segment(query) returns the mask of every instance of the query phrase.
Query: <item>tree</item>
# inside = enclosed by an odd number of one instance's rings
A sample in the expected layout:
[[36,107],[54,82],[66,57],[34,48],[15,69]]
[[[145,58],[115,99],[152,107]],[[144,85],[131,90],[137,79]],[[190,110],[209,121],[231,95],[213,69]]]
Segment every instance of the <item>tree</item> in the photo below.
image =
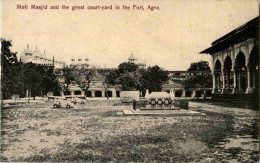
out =
[[112,71],[106,76],[105,81],[107,84],[115,85],[117,83],[115,82],[117,78],[118,79],[120,75],[118,71],[119,70],[116,70]]
[[83,68],[77,68],[73,69],[72,73],[73,79],[80,88],[86,92],[88,91],[86,90],[88,90],[93,79],[96,74],[96,69],[95,67],[89,68],[85,68],[81,67]]
[[73,81],[74,80],[73,69],[74,71],[75,67],[64,67],[62,70],[64,78],[65,78],[65,84],[66,84],[64,88],[63,86],[63,90],[68,91],[69,86],[72,80]]
[[208,61],[201,61],[197,62],[191,63],[190,68],[189,67],[188,71],[210,71],[210,69]]
[[43,69],[42,72],[42,85],[41,94],[47,94],[49,92],[59,92],[61,89],[61,87],[54,73],[53,74],[53,69]]
[[11,52],[10,48],[12,45],[11,41],[8,41],[4,39],[1,39],[1,60],[4,61],[8,61],[10,63],[16,63],[17,61],[17,56],[16,54],[18,53]]
[[157,65],[156,65],[152,67],[148,67],[148,69],[144,72],[143,73],[140,79],[140,87],[142,88],[139,88],[140,90],[145,91],[147,88],[149,91],[150,92],[156,91],[160,91],[162,90],[162,86],[167,80],[168,82],[168,77],[169,73],[161,68]]
[[29,90],[33,97],[35,98],[36,95],[41,95],[51,91],[60,89],[60,87],[52,68],[47,69],[41,66],[36,65],[32,63],[26,63],[18,62],[17,58],[16,53],[11,52],[10,47],[12,46],[11,41],[6,41],[5,39],[1,39],[1,45],[2,43],[1,52],[1,83],[2,99],[10,98],[14,94],[19,94],[21,98],[25,96],[25,90]]
[[209,74],[203,75],[197,75],[189,78],[183,81],[183,84],[186,90],[194,89],[195,88],[200,89],[203,93],[204,99],[206,96],[204,92],[205,88],[211,88],[212,86],[212,75],[208,73]]
[[17,72],[14,68],[14,66],[17,62],[17,58],[16,53],[11,52],[10,48],[12,45],[11,41],[8,41],[4,39],[1,39],[1,87],[2,97],[3,99],[10,98],[13,94],[17,93],[17,92],[16,88],[18,87],[17,84],[17,77],[16,79]]
[[133,72],[137,70],[138,69],[138,65],[137,65],[134,63],[126,62],[121,63],[118,67],[118,72],[119,74],[123,74],[129,72]]
[[[127,73],[129,76],[131,72],[134,72],[138,70],[138,65],[137,65],[134,63],[124,62],[119,65],[117,70],[111,71],[106,77],[105,82],[108,84],[114,85],[117,84],[123,84],[123,83],[127,84],[123,87],[126,88],[125,86],[131,83],[125,83],[127,81],[125,81]],[[119,79],[120,77],[120,81]]]
[[[193,63],[191,64],[189,69],[187,70],[190,71],[200,71],[199,74],[194,75],[196,76],[192,76],[181,82],[181,84],[183,84],[186,90],[188,90],[196,88],[202,90],[205,99],[206,96],[204,92],[205,88],[211,88],[212,86],[212,76],[210,73],[210,69],[209,65],[207,61],[199,61],[201,62]],[[205,72],[200,72],[203,71]]]
[[24,72],[24,80],[25,86],[29,91],[29,99],[31,95],[35,100],[36,95],[39,95],[42,85],[42,74],[40,72],[40,67],[37,67],[35,64],[31,63],[26,63],[24,67],[25,71]]
[[144,92],[147,88],[150,92],[155,91],[160,91],[162,90],[162,86],[164,82],[168,81],[168,72],[164,70],[158,66],[148,67],[148,69],[147,70],[143,69],[138,69],[138,65],[137,65],[133,63],[121,63],[118,67],[118,69],[109,73],[106,77],[106,80],[105,80],[107,84],[113,84],[111,85],[117,84],[121,85],[123,91],[138,90]]
[[137,81],[132,77],[128,75],[126,75],[119,77],[117,80],[118,84],[119,82],[121,86],[123,91],[127,91],[136,90],[137,86]]

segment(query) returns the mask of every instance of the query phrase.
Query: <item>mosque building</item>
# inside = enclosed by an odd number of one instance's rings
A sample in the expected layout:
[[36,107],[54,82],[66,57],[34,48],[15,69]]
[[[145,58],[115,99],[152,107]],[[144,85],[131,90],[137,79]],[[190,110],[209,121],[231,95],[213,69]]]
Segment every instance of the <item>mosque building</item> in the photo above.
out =
[[[112,68],[96,67],[94,65],[90,65],[88,57],[75,57],[71,58],[69,65],[65,65],[65,62],[55,61],[53,56],[53,59],[48,59],[46,55],[46,50],[42,53],[38,50],[37,45],[34,51],[29,48],[28,44],[26,48],[20,57],[20,60],[25,63],[29,63],[30,62],[41,66],[54,68],[54,72],[58,80],[61,85],[65,85],[65,78],[63,74],[62,69],[67,66],[68,67],[72,67],[88,69],[95,67],[96,74],[94,76],[90,84],[88,91],[82,90],[77,84],[72,82],[69,87],[69,91],[62,90],[59,94],[55,93],[52,95],[59,96],[74,96],[97,97],[120,97],[121,88],[120,85],[106,85],[105,80],[106,76],[112,71],[116,71],[116,68]],[[178,80],[182,80],[190,76],[196,75],[198,73],[206,73],[204,72],[198,72],[176,71],[169,71],[169,81],[163,85],[162,91],[168,92],[172,89],[176,97],[192,97],[190,98],[201,96],[201,90],[184,90],[183,86],[179,85],[174,81]],[[135,63],[140,68],[146,69],[146,63],[138,61],[137,57],[132,53],[129,54],[128,61],[130,63]],[[205,89],[207,97],[211,97],[211,88],[207,88],[209,89]]]
[[27,46],[25,50],[23,52],[20,57],[20,60],[25,63],[29,63],[30,62],[35,64],[38,65],[46,67],[63,68],[65,66],[65,62],[57,61],[54,60],[54,56],[53,59],[51,59],[47,58],[45,50],[44,51],[42,54],[38,49],[36,45],[36,47],[34,51],[33,51],[30,49],[28,43]]

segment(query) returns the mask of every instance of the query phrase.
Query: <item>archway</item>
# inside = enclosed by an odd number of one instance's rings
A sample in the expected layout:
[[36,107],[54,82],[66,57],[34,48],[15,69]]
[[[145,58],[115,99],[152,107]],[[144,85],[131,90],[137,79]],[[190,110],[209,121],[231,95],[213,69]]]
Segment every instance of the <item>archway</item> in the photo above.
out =
[[202,93],[202,91],[196,91],[195,94],[196,97],[201,97]]
[[218,93],[220,91],[222,83],[221,80],[221,63],[217,58],[217,60],[214,65],[214,72],[213,76],[214,74],[213,78],[214,82],[213,81],[214,85],[214,91],[213,89],[214,93]]
[[212,91],[208,90],[206,92],[206,97],[211,97],[211,92]]
[[81,91],[77,90],[75,92],[74,90],[74,95],[81,95]]
[[175,91],[175,97],[182,97],[182,91]]
[[240,51],[237,55],[235,61],[235,65],[234,67],[236,75],[237,73],[236,78],[237,83],[238,81],[238,91],[242,93],[244,93],[247,87],[247,80],[246,82],[247,76],[247,72],[246,74],[247,68],[245,64],[245,57],[244,53]]
[[100,91],[95,91],[95,97],[102,97],[102,92]]
[[214,70],[217,72],[221,72],[221,62],[217,59],[216,63],[215,61]]
[[258,46],[254,46],[250,53],[248,62],[248,66],[249,70],[255,70],[256,68],[259,64],[259,50]]
[[232,65],[232,61],[230,56],[227,56],[224,61],[224,67],[223,76],[224,74],[223,83],[226,85],[223,85],[223,89],[225,93],[230,93],[231,91],[230,86],[231,84],[232,86],[233,82],[231,79],[231,73]]
[[109,96],[107,97],[112,97],[112,91],[108,90],[106,93],[106,97]]
[[71,95],[71,91],[64,91],[64,95]]
[[87,97],[91,97],[91,91],[87,91],[86,95]]
[[54,91],[54,94],[52,95],[57,96],[61,96],[61,93],[58,91]]
[[120,97],[120,91],[116,91],[116,97]]
[[248,61],[248,67],[249,73],[248,71],[249,81],[247,81],[251,83],[248,83],[250,87],[252,87],[254,91],[254,92],[258,93],[259,84],[258,80],[259,82],[259,70],[258,72],[259,68],[259,48],[258,46],[254,46],[250,53]]
[[192,91],[186,91],[185,93],[185,97],[191,97],[192,95]]

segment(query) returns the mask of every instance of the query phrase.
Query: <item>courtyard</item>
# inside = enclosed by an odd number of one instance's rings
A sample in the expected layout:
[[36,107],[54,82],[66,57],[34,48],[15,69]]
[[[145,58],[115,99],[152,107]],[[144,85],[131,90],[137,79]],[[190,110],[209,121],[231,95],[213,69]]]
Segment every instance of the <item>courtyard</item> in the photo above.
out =
[[259,112],[251,109],[230,107],[211,104],[207,102],[200,103],[196,102],[190,102],[190,110],[204,113],[203,115],[185,116],[163,115],[126,116],[116,114],[126,109],[132,110],[132,105],[126,105],[120,104],[120,99],[114,99],[110,100],[88,100],[87,104],[79,105],[75,109],[61,108],[52,109],[53,102],[26,103],[19,106],[10,106],[1,110],[2,118],[2,130],[1,161],[15,161],[38,162],[42,161],[55,162],[61,162],[65,161],[74,162],[149,162],[153,161],[180,162],[228,162],[232,161],[239,162],[257,162],[259,159],[259,148],[258,133]]

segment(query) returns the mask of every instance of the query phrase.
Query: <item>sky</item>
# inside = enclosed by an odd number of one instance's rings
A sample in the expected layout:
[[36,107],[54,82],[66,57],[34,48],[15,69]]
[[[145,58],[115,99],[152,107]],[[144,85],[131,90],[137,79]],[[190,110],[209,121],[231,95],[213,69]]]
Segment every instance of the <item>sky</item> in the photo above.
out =
[[[48,58],[56,57],[55,59],[70,63],[71,58],[89,58],[90,64],[94,64],[102,67],[115,68],[121,63],[127,61],[131,52],[138,58],[138,62],[144,62],[149,66],[158,65],[163,68],[169,70],[187,70],[192,62],[197,62],[201,60],[211,61],[210,55],[197,54],[201,51],[209,47],[213,41],[252,19],[259,15],[259,5],[257,0],[147,0],[10,0],[1,0],[1,37],[7,40],[12,40],[12,46],[11,50],[18,53],[18,57],[29,44],[31,50],[35,50],[36,45],[42,53],[45,49]],[[87,6],[108,6],[112,5],[113,10],[93,10],[87,9]],[[48,9],[30,9],[32,5],[47,5]],[[148,5],[154,6],[158,6],[159,10],[152,11],[147,9]],[[84,5],[84,9],[72,11],[72,6],[81,6]],[[132,9],[133,5],[143,6],[145,10],[140,10]],[[17,5],[28,5],[28,9],[17,9]],[[122,10],[123,5],[130,6],[130,10]],[[62,5],[70,6],[67,10],[61,9]],[[59,9],[50,9],[50,6],[56,6],[59,5]],[[116,10],[115,5],[121,8]]]

